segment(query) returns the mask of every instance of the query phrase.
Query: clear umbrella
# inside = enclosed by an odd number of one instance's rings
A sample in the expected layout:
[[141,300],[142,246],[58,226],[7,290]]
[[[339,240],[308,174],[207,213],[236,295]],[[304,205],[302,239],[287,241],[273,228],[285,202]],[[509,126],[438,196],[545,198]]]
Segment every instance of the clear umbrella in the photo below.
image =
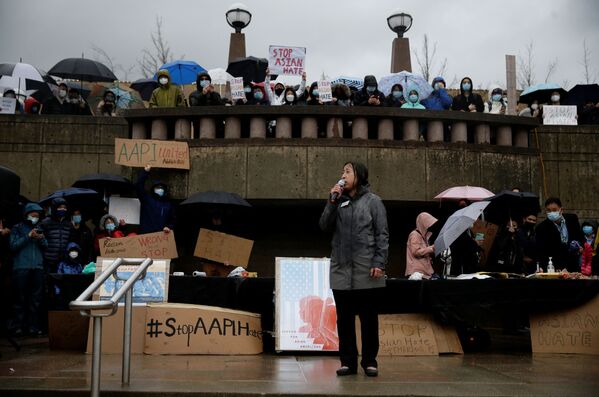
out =
[[449,247],[461,234],[473,225],[476,220],[480,217],[484,209],[491,203],[487,201],[480,201],[482,202],[477,202],[457,211],[447,219],[434,243],[435,255],[439,255],[443,251]]

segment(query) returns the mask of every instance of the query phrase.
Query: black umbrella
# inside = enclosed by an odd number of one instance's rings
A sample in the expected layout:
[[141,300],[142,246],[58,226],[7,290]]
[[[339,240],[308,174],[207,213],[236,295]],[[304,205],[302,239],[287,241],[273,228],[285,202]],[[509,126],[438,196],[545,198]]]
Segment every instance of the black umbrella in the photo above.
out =
[[0,190],[0,197],[10,199],[19,197],[20,192],[20,182],[21,178],[15,172],[8,168],[0,166],[0,186],[3,186]]
[[520,221],[520,218],[531,213],[538,214],[540,211],[539,197],[533,193],[527,192],[514,192],[509,190],[505,190],[484,200],[491,202],[485,210],[485,219],[495,224],[502,225],[506,223],[508,219]]
[[266,74],[266,70],[268,67],[268,60],[264,58],[258,58],[251,56],[246,58],[241,58],[233,61],[228,65],[227,70],[228,73],[235,77],[243,77],[244,82],[261,82],[265,80]]
[[200,192],[192,195],[180,204],[182,206],[198,205],[203,206],[231,206],[252,208],[251,206],[247,201],[237,194],[228,192],[216,191],[209,191],[205,192]]
[[76,89],[80,94],[84,100],[87,100],[88,96],[90,95],[91,91],[90,89],[84,88],[81,82],[69,81],[63,81],[62,83],[66,84],[69,89]]
[[589,102],[593,102],[595,105],[599,100],[599,84],[579,84],[573,87],[568,93],[566,103],[567,105],[571,105],[582,106]]
[[51,75],[69,79],[75,79],[83,81],[98,82],[112,82],[118,79],[110,69],[101,63],[93,60],[82,58],[68,58],[60,61],[47,72]]
[[89,189],[71,187],[70,188],[58,190],[51,194],[41,199],[38,203],[42,206],[49,206],[54,198],[62,198],[66,200],[71,209],[76,208],[80,210],[90,217],[101,213],[106,205],[101,196],[97,191]]
[[79,178],[73,183],[72,187],[91,189],[98,192],[108,193],[126,193],[131,192],[134,188],[130,180],[119,175],[104,173],[97,173],[93,174],[88,174]]
[[131,88],[139,92],[141,97],[145,101],[149,101],[151,97],[152,93],[158,86],[158,82],[150,77],[146,79],[141,79],[137,80],[130,85],[130,89]]

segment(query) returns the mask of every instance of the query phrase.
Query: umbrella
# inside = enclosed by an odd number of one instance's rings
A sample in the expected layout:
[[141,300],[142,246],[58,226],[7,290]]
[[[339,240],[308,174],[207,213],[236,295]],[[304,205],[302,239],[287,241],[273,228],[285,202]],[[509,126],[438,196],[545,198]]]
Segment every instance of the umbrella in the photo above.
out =
[[153,92],[159,85],[156,80],[152,78],[142,79],[137,80],[130,85],[130,87],[138,92],[141,96],[144,101],[149,101]]
[[440,193],[433,198],[438,199],[452,199],[457,200],[464,199],[472,201],[477,201],[485,199],[494,195],[494,193],[486,189],[481,187],[471,186],[457,186],[448,189]]
[[390,95],[392,86],[396,84],[400,84],[406,93],[415,88],[418,92],[420,101],[426,99],[433,91],[432,86],[421,76],[405,71],[384,76],[378,81],[378,89],[386,96]]
[[[167,63],[161,66],[158,70],[168,70],[170,74],[172,83],[179,85],[189,84],[193,82],[196,82],[198,73],[207,71],[200,65],[193,61],[178,60],[173,62]],[[157,74],[155,74],[153,79],[157,79]]]
[[251,206],[247,201],[237,194],[228,192],[216,191],[209,191],[205,192],[200,192],[192,195],[180,204],[181,206],[198,205],[223,206],[231,206],[252,208]]
[[78,90],[83,99],[87,101],[87,99],[91,93],[91,89],[85,88],[84,87],[82,83],[83,82],[66,81],[62,81],[61,84],[63,83],[66,84],[69,89],[74,89]]
[[[244,82],[261,82],[265,80],[266,74],[266,70],[268,66],[268,60],[264,58],[259,58],[251,56],[246,58],[241,58],[231,62],[228,66],[226,71],[234,77],[243,77]],[[276,77],[272,76],[273,80]]]
[[107,91],[111,91],[115,96],[117,109],[144,108],[143,101],[139,93],[134,90],[128,90],[121,86],[109,85],[108,87],[100,84],[95,84],[91,89],[89,96],[86,100],[94,113],[98,104],[103,99],[104,95]]
[[342,76],[340,76],[331,81],[331,85],[338,84],[344,84],[348,86],[349,87],[353,87],[357,89],[357,90],[361,90],[363,87],[363,79],[356,77]]
[[505,224],[508,219],[518,219],[531,213],[539,214],[540,210],[539,197],[533,193],[527,192],[514,192],[510,190],[505,190],[495,195],[484,200],[489,201],[490,205],[485,209],[485,219],[489,221],[500,225]]
[[579,84],[573,87],[567,94],[567,100],[564,102],[568,105],[582,106],[589,102],[595,103],[599,102],[599,84]]
[[83,58],[68,58],[60,61],[47,72],[51,75],[69,79],[75,79],[83,81],[98,82],[102,81],[111,82],[117,80],[117,78],[111,70],[103,64],[97,61]]
[[4,63],[0,65],[0,87],[9,88],[17,90],[23,90],[28,96],[39,90],[45,90],[46,94],[50,90],[46,83],[56,84],[53,78],[48,75],[44,71],[40,70],[29,64],[23,63]]
[[563,98],[567,94],[565,90],[558,85],[553,83],[543,83],[528,87],[522,92],[517,102],[524,103],[532,103],[535,99],[540,103],[546,103],[550,102],[550,97],[552,92],[558,91]]
[[52,200],[56,198],[64,198],[70,206],[78,208],[83,211],[85,210],[90,211],[102,209],[105,205],[105,204],[100,195],[97,191],[89,189],[73,187],[59,190],[43,198],[38,203],[43,206],[47,206],[51,204]]
[[91,189],[97,192],[126,193],[132,191],[134,187],[128,179],[119,175],[104,173],[94,173],[85,175],[79,178],[73,183],[72,187]]
[[472,204],[453,213],[447,220],[441,229],[434,243],[435,255],[437,255],[448,248],[462,233],[472,226],[482,213],[485,208],[490,204],[488,201],[480,201]]
[[17,197],[20,193],[20,184],[21,178],[15,172],[8,168],[0,166],[0,185],[3,187],[0,190],[0,198],[5,199],[13,199]]
[[230,81],[233,77],[232,75],[228,73],[225,69],[221,68],[215,68],[217,69],[212,69],[208,71],[208,75],[209,74],[213,84],[225,84]]

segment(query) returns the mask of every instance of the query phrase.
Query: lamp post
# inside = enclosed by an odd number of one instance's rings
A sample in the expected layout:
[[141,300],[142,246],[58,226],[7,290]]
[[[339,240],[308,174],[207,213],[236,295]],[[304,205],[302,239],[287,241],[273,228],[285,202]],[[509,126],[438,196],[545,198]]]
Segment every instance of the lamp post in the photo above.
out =
[[245,5],[241,3],[234,3],[228,10],[225,15],[228,24],[235,29],[235,33],[231,33],[230,41],[228,63],[238,58],[242,58],[246,57],[245,44],[245,35],[240,31],[249,25],[252,16]]
[[387,18],[387,22],[389,27],[393,32],[397,33],[397,37],[393,40],[392,47],[391,73],[396,73],[405,70],[411,72],[411,59],[410,54],[409,39],[402,36],[410,29],[412,25],[413,19],[411,15],[401,12],[397,12]]

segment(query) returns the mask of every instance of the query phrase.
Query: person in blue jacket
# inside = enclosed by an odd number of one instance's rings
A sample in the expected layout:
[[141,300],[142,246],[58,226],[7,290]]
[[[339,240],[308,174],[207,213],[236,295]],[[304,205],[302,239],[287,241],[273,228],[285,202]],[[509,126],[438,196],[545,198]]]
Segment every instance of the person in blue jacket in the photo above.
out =
[[145,189],[145,183],[149,176],[151,169],[151,165],[147,165],[141,170],[135,185],[136,191],[141,204],[140,223],[140,234],[162,231],[168,233],[174,228],[175,220],[175,208],[168,198],[168,194],[167,185],[160,181],[153,181],[151,188],[151,192],[148,193]]
[[447,93],[445,80],[441,77],[434,77],[432,84],[434,90],[429,97],[422,101],[422,105],[428,110],[449,110],[454,99]]
[[43,298],[45,273],[44,266],[44,260],[42,252],[47,246],[46,238],[39,228],[38,223],[43,212],[42,208],[37,203],[27,203],[24,209],[24,221],[14,226],[10,236],[10,248],[13,253],[12,283],[14,298],[14,315],[8,327],[10,333],[15,336],[19,336],[28,331],[32,335],[42,335],[39,325],[39,309]]

